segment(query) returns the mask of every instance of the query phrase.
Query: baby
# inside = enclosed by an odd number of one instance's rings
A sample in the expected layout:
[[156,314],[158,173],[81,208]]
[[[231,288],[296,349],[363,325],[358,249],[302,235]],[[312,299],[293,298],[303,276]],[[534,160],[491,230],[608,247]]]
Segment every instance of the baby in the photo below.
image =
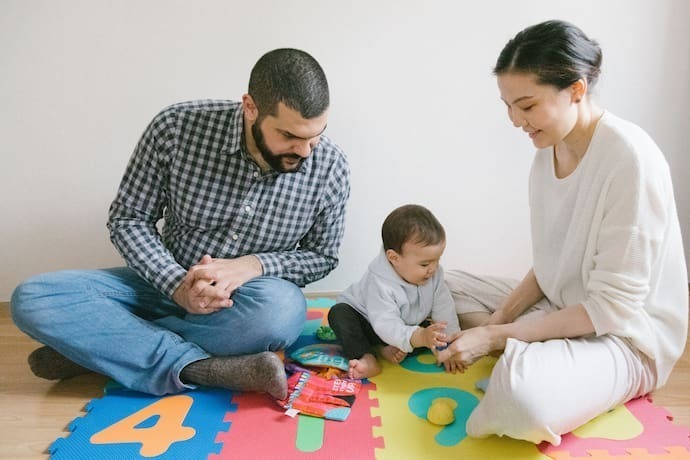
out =
[[[431,212],[423,206],[409,204],[396,209],[387,216],[382,227],[383,250],[371,263],[361,280],[347,288],[337,299],[337,304],[330,309],[328,317],[329,323],[342,345],[344,354],[349,360],[349,377],[357,379],[372,377],[382,372],[375,352],[391,363],[398,364],[416,347],[428,347],[435,355],[437,347],[445,347],[447,338],[460,330],[453,299],[444,281],[443,271],[439,264],[446,242],[444,228]],[[451,372],[458,370],[455,363],[445,362],[446,371]],[[430,315],[433,322],[429,325],[424,324]]]

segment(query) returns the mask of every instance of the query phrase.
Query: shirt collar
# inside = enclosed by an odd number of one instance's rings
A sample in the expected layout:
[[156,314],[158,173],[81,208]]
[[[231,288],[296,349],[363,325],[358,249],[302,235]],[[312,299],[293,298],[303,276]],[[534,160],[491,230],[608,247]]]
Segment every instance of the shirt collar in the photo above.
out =
[[237,154],[242,150],[243,128],[244,130],[243,112],[242,105],[240,102],[237,108],[231,116],[229,121],[230,127],[228,139],[224,149],[225,152],[229,154]]

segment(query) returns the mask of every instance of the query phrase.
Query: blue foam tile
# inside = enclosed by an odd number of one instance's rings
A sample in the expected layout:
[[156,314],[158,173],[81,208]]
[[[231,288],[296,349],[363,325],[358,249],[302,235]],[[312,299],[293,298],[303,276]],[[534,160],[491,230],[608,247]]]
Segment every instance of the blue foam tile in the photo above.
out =
[[[51,460],[64,460],[85,459],[102,460],[111,459],[115,460],[151,458],[165,460],[192,459],[205,459],[210,454],[219,453],[222,446],[215,442],[217,433],[230,430],[230,423],[224,421],[226,414],[237,410],[237,405],[231,402],[234,393],[228,390],[202,387],[192,391],[161,397],[153,396],[120,388],[111,384],[103,398],[92,400],[86,407],[87,415],[75,419],[70,425],[70,434],[64,438],[57,439],[50,447]],[[165,398],[172,398],[180,395],[188,397],[184,399],[189,405],[177,410],[175,417],[183,416],[178,425],[188,433],[194,433],[188,440],[171,440],[168,446],[163,447],[164,451],[151,455],[141,454],[146,441],[138,441],[131,439],[141,435],[140,439],[145,439],[148,433],[155,433],[161,420],[170,421],[171,414],[155,412],[165,406],[159,403]],[[97,434],[111,429],[114,425],[122,427],[131,438],[120,442],[94,443],[92,437]],[[130,426],[128,420],[133,420]]]

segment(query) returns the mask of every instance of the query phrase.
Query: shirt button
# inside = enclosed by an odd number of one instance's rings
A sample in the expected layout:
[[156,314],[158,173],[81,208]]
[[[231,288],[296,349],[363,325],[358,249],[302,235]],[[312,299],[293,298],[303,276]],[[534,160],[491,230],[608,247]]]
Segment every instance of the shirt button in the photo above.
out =
[[259,176],[259,173],[255,171],[254,173],[253,171],[253,177],[256,178]]
[[251,208],[248,204],[245,208],[245,210],[248,214],[251,210]]
[[238,238],[238,236],[235,232],[233,235],[232,233],[232,238],[233,240],[237,240]]

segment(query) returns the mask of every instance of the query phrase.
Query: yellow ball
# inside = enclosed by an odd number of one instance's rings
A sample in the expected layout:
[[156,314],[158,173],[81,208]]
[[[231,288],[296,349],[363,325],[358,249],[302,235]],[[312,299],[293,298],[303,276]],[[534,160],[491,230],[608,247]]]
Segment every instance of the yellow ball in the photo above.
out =
[[454,411],[457,407],[457,403],[453,399],[447,398],[437,398],[432,403],[427,412],[427,417],[428,421],[436,425],[447,425],[453,423],[455,419]]

